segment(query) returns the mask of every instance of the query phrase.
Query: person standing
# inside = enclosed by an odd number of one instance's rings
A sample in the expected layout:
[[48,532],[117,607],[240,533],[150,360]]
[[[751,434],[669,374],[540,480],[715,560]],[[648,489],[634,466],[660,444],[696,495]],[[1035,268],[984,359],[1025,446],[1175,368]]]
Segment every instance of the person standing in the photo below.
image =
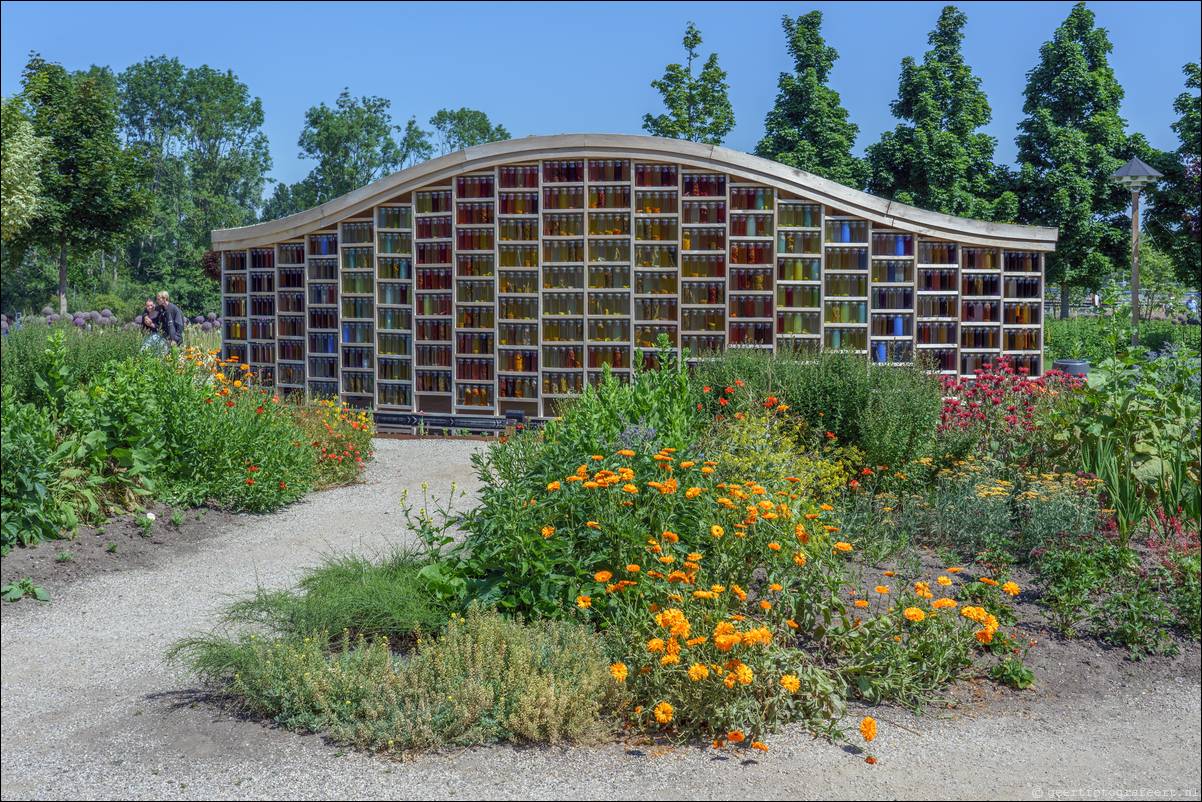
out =
[[185,325],[184,317],[179,307],[169,301],[169,295],[167,291],[159,291],[156,295],[157,305],[159,310],[158,323],[160,336],[172,344],[178,346],[182,344],[182,336]]
[[141,331],[147,336],[141,350],[152,350],[160,355],[167,350],[166,341],[160,336],[159,331],[162,316],[157,308],[153,299],[147,299],[145,303],[144,314],[137,319],[141,325]]

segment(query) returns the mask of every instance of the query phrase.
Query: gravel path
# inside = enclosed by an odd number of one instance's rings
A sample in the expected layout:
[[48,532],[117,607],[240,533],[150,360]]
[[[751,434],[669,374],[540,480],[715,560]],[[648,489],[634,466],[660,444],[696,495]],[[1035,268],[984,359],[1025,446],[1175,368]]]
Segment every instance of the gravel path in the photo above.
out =
[[0,734],[0,776],[3,799],[84,798],[569,798],[951,798],[1199,798],[1202,704],[1197,677],[1187,676],[1092,699],[1075,696],[1069,684],[1028,697],[967,706],[953,717],[916,719],[900,711],[874,711],[881,729],[873,750],[880,763],[869,767],[855,749],[811,739],[797,727],[768,740],[772,751],[749,760],[693,748],[666,749],[635,740],[597,747],[560,749],[490,747],[395,762],[333,748],[319,739],[230,718],[194,702],[194,684],[163,664],[160,657],[170,641],[203,627],[224,594],[285,585],[327,549],[368,551],[401,537],[398,498],[405,487],[420,498],[423,479],[444,498],[454,480],[471,493],[476,487],[467,457],[481,442],[379,439],[363,485],[317,494],[273,516],[243,516],[225,531],[163,564],[82,580],[57,591],[51,605],[4,605],[2,623],[2,730]]

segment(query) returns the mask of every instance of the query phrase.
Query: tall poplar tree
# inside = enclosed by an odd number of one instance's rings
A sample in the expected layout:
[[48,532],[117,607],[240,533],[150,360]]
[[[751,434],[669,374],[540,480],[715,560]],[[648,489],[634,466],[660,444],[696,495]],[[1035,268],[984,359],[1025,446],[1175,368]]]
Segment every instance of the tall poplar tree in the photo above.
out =
[[1130,194],[1107,177],[1126,162],[1132,148],[1119,109],[1124,93],[1107,61],[1112,48],[1105,29],[1095,27],[1094,14],[1080,1],[1050,40],[1041,47],[1039,64],[1028,73],[1023,118],[1018,127],[1020,217],[1024,222],[1059,227],[1056,251],[1046,257],[1046,281],[1061,286],[1061,317],[1067,316],[1069,288],[1093,289],[1099,285],[1125,262],[1131,242],[1126,213]]
[[989,220],[1013,220],[1017,213],[1017,199],[1004,191],[1005,173],[992,162],[997,140],[977,130],[991,122],[991,110],[980,81],[965,62],[961,50],[967,17],[954,6],[945,6],[928,40],[930,48],[920,65],[909,56],[903,59],[897,99],[890,104],[893,115],[903,121],[867,150],[871,173],[867,189],[875,194],[926,209],[966,217]]
[[813,11],[794,20],[787,16],[782,17],[787,49],[794,62],[794,73],[779,73],[777,102],[765,117],[765,135],[756,147],[755,154],[857,189],[864,189],[868,173],[866,162],[852,155],[851,149],[859,132],[858,126],[848,120],[848,111],[841,106],[840,94],[828,86],[829,76],[838,55],[834,48],[828,46],[821,35],[822,11]]
[[655,116],[644,114],[643,129],[654,136],[674,138],[719,146],[736,123],[728,95],[725,71],[719,68],[717,53],[710,54],[697,78],[693,76],[692,65],[697,56],[697,49],[702,43],[701,32],[689,21],[683,41],[687,56],[686,64],[669,64],[662,80],[653,81],[651,85],[661,93],[668,113]]

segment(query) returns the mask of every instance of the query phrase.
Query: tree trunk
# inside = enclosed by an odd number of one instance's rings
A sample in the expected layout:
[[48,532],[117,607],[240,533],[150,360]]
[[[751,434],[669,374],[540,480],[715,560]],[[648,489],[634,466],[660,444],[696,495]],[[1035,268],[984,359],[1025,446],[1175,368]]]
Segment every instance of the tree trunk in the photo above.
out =
[[1068,319],[1070,315],[1069,306],[1069,285],[1066,283],[1062,283],[1061,286],[1060,309],[1060,319]]
[[67,310],[67,301],[66,297],[67,281],[67,256],[68,250],[66,237],[64,236],[61,242],[59,265],[59,297],[60,315],[66,316]]

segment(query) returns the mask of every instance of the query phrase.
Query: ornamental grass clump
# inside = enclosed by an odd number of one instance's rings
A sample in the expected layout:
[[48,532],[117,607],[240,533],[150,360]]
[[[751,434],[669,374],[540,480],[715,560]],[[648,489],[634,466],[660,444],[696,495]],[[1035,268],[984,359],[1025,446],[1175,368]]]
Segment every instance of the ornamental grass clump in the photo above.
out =
[[[175,646],[168,657],[189,659],[204,681],[228,680],[227,691],[249,711],[292,728],[326,733],[333,740],[375,752],[394,753],[444,746],[468,746],[500,741],[549,743],[590,737],[599,726],[601,707],[612,706],[619,687],[611,677],[597,638],[579,623],[542,621],[529,625],[472,607],[464,617],[453,617],[441,636],[421,636],[408,660],[393,653],[388,638],[353,637],[345,630],[330,654],[327,633],[273,640],[247,634],[235,641],[195,639]],[[193,659],[202,652],[209,656],[203,663]]]

